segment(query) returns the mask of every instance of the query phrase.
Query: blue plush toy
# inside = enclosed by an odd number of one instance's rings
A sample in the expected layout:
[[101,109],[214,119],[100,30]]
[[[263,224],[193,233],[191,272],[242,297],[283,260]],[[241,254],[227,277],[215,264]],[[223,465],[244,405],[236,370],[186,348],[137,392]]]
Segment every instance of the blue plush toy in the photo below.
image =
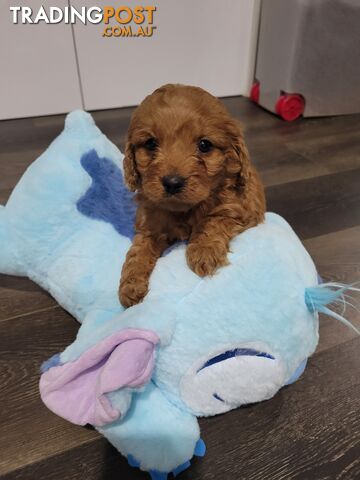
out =
[[345,288],[335,285],[319,285],[316,269],[310,257],[286,221],[277,215],[268,212],[265,223],[240,234],[231,243],[230,264],[211,278],[200,278],[186,266],[185,245],[179,245],[166,253],[158,262],[151,278],[149,293],[142,303],[124,311],[118,300],[118,286],[121,268],[133,234],[135,208],[132,196],[123,184],[122,154],[97,128],[89,114],[78,111],[69,115],[63,132],[40,158],[29,167],[5,207],[0,207],[0,272],[28,276],[49,291],[82,325],[74,343],[44,364],[40,385],[41,397],[52,411],[77,424],[92,423],[135,466],[150,472],[153,479],[166,479],[169,472],[176,474],[187,468],[193,455],[203,455],[205,451],[196,417],[218,414],[240,406],[270,398],[283,386],[295,381],[304,370],[307,358],[314,352],[318,341],[318,311],[325,311],[346,323],[345,319],[327,309],[326,305],[336,300]]

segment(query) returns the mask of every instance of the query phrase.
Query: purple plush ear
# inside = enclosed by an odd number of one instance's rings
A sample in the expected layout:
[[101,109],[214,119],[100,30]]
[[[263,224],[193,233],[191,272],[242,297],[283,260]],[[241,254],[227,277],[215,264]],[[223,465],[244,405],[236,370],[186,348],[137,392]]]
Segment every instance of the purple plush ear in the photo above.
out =
[[115,420],[124,412],[120,412],[112,406],[110,400],[105,394],[123,388],[133,388],[140,387],[149,382],[154,366],[155,347],[159,341],[158,337],[153,331],[134,329],[124,329],[111,335],[86,351],[76,360],[68,363],[50,368],[41,376],[40,383],[41,398],[50,410],[75,424],[84,425],[89,423],[99,427]]

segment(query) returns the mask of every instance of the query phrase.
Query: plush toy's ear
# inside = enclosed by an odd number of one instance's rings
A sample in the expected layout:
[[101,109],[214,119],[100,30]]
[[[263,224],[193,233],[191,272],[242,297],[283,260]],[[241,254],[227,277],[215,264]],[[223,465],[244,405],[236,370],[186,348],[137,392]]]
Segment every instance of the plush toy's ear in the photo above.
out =
[[42,399],[50,410],[75,424],[84,425],[88,423],[99,426],[112,422],[125,413],[113,407],[106,394],[126,387],[126,396],[130,395],[129,389],[141,387],[150,381],[154,365],[155,348],[160,339],[152,331],[136,329],[124,329],[113,334],[86,351],[76,360],[65,364],[52,367],[41,376],[40,383],[40,391]]
[[125,180],[128,187],[131,191],[136,191],[140,185],[140,177],[136,167],[135,158],[135,154],[134,147],[129,138],[128,138],[125,149],[125,156],[123,162]]

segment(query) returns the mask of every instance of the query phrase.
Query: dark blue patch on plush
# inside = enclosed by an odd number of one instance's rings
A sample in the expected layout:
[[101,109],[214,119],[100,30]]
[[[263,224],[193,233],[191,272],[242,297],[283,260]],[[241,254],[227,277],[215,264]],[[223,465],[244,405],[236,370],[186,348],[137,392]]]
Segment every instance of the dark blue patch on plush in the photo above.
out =
[[124,182],[122,172],[112,161],[105,157],[100,158],[95,150],[92,150],[81,157],[81,164],[92,179],[92,183],[85,195],[78,200],[77,207],[80,213],[90,218],[104,221],[111,224],[119,234],[132,239],[135,233],[134,228],[136,210],[136,206],[134,202],[134,194],[128,190]]
[[209,359],[198,371],[198,372],[205,368],[228,359],[238,356],[253,356],[262,357],[274,360],[275,358],[271,355],[265,352],[258,351],[253,349],[243,348],[238,348],[233,350],[229,350]]

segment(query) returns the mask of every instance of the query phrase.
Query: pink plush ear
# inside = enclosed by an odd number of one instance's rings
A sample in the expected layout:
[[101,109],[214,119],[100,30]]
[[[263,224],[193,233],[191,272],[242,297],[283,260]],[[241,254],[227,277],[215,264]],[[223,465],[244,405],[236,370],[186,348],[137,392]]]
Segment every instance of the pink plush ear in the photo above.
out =
[[76,424],[83,425],[89,423],[97,426],[101,426],[116,420],[122,413],[112,406],[110,400],[105,394],[126,387],[133,388],[140,387],[149,382],[154,366],[154,358],[155,346],[160,341],[156,334],[148,330],[130,329],[124,329],[113,334],[100,342],[83,353],[77,360],[51,368],[42,375],[40,381],[40,391],[42,399],[49,409],[60,416]]

